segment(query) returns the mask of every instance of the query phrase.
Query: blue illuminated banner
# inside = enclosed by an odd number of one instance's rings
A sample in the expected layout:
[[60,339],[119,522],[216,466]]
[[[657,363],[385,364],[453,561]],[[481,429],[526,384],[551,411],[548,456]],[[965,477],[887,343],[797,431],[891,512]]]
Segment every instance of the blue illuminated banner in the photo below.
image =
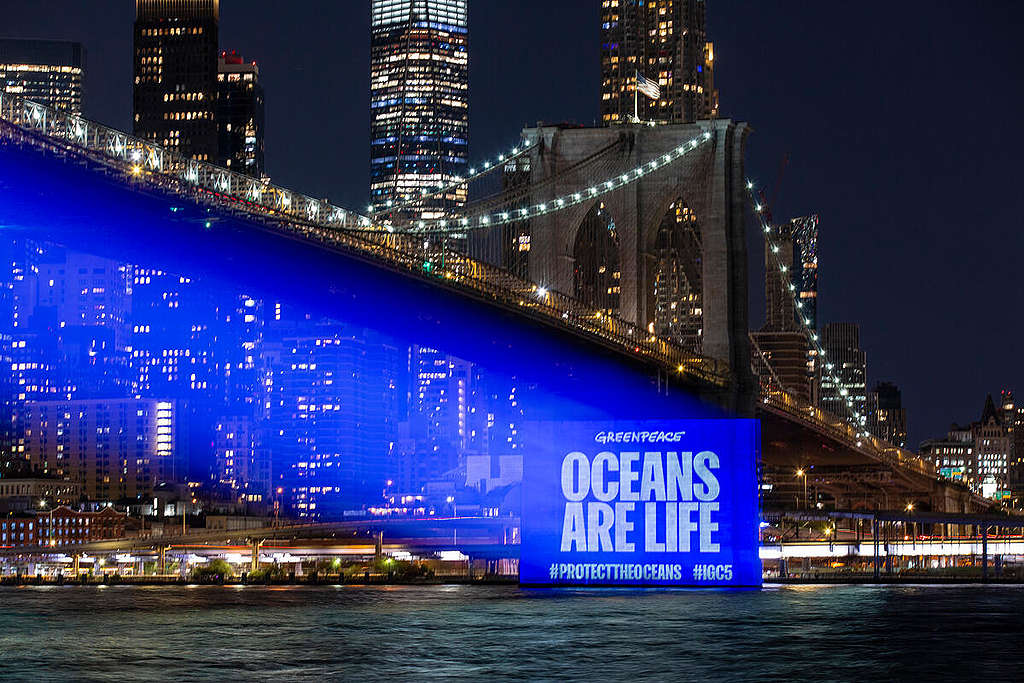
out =
[[614,422],[548,422],[527,424],[524,470],[520,580],[522,584],[581,585],[659,585],[752,586],[761,584],[761,566],[758,554],[758,514],[756,468],[759,444],[759,423],[755,420],[724,419]]

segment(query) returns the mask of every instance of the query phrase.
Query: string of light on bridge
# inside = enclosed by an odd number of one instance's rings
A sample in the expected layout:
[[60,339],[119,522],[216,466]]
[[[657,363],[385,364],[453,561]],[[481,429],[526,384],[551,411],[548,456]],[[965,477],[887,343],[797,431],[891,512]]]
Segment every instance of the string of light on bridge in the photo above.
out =
[[627,186],[677,161],[684,156],[710,142],[714,138],[709,130],[700,135],[649,161],[581,190],[562,195],[551,200],[524,207],[457,218],[414,222],[410,229],[400,229],[390,225],[384,227],[390,232],[439,233],[462,233],[544,216],[587,202]]
[[[844,400],[852,417],[852,423],[857,432],[857,438],[868,437],[869,433],[865,429],[866,417],[854,408],[853,400],[848,391],[841,384],[833,363],[829,362],[826,351],[821,342],[819,334],[803,311],[804,305],[800,299],[789,273],[789,268],[780,255],[781,248],[777,240],[778,229],[769,222],[767,209],[756,196],[754,183],[748,179],[746,186],[754,211],[769,247],[774,266],[779,272],[784,285],[793,296],[797,319],[808,336],[818,356],[820,365]],[[857,446],[862,445],[858,440]]]
[[441,184],[431,189],[422,189],[419,197],[397,202],[389,200],[380,207],[370,205],[368,209],[372,217],[376,218],[382,215],[399,211],[416,206],[425,201],[450,192],[463,185],[478,179],[533,150],[540,142],[529,144],[521,142],[505,153],[498,154],[493,160],[486,160],[479,164],[470,168],[466,176],[454,176],[448,184]]

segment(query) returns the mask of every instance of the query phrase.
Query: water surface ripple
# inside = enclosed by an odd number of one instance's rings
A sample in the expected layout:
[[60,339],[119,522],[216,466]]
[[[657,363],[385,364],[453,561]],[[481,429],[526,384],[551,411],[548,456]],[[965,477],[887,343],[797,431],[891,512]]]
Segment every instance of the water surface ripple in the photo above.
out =
[[927,680],[1016,678],[1024,661],[1020,645],[1024,615],[1024,586],[853,586],[767,587],[762,591],[630,590],[521,590],[515,587],[408,586],[404,587],[254,587],[238,588],[44,587],[0,589],[0,678],[7,680],[267,680],[493,678],[619,680],[628,679],[739,680]]

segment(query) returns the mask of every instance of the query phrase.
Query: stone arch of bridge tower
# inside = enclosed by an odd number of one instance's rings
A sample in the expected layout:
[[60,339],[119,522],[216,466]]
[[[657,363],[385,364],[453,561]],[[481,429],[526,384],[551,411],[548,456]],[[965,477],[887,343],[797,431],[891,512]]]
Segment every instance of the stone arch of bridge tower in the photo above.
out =
[[[577,296],[575,274],[578,257],[576,251],[577,243],[581,236],[584,226],[597,211],[601,211],[605,214],[604,225],[614,227],[615,231],[614,241],[615,247],[614,255],[620,272],[624,261],[622,227],[615,219],[615,215],[609,202],[605,201],[611,197],[607,196],[588,203],[586,212],[574,217],[571,224],[572,228],[565,237],[565,247],[572,273],[571,279],[573,287],[569,294]],[[621,310],[622,305],[621,284],[620,280],[620,293],[616,298],[618,302],[614,309]],[[597,306],[595,301],[586,301],[586,303]]]
[[[645,327],[654,321],[654,312],[652,292],[657,274],[657,251],[659,234],[662,222],[676,202],[682,201],[696,216],[703,243],[703,231],[707,229],[706,210],[709,204],[708,189],[695,188],[693,178],[688,175],[682,175],[669,191],[658,194],[656,203],[652,203],[653,208],[643,212],[640,222],[638,240],[641,252],[641,291],[648,295],[639,302],[642,314],[638,322]],[[705,286],[702,276],[702,294]]]

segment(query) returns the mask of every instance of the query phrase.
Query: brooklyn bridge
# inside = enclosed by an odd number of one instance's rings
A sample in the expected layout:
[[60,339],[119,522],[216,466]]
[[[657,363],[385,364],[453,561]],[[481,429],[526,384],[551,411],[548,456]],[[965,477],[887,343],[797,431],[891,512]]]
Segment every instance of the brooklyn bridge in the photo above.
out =
[[[916,454],[869,434],[856,410],[843,418],[827,413],[781,381],[769,355],[750,339],[747,225],[764,235],[767,255],[778,253],[779,232],[744,168],[744,147],[751,128],[739,121],[713,120],[681,125],[628,124],[611,128],[544,126],[523,130],[515,146],[418,199],[364,210],[341,206],[207,163],[191,160],[126,133],[13,96],[0,94],[0,191],[12,208],[1,230],[111,258],[144,260],[168,272],[204,271],[210,279],[256,291],[287,291],[319,314],[343,314],[347,322],[416,340],[545,388],[541,395],[567,397],[572,409],[539,399],[535,414],[566,411],[605,418],[754,416],[761,422],[759,492],[762,515],[772,523],[795,514],[842,521],[907,511],[928,514],[934,527],[975,524],[973,515],[990,511],[993,503],[939,474]],[[147,537],[65,547],[59,539],[40,540],[38,552],[88,553],[163,553],[170,547],[202,548],[232,542],[257,559],[264,540],[350,536],[360,548],[400,538],[404,548],[442,547],[487,558],[507,557],[518,542],[517,511],[482,514],[392,520],[310,520],[251,532],[211,531],[187,538],[168,533],[166,542]],[[408,219],[419,202],[445,196],[469,198],[457,218]],[[825,374],[833,372],[814,329],[804,333]],[[786,262],[769,260],[767,269],[786,271]],[[838,522],[849,536],[856,526]]]

